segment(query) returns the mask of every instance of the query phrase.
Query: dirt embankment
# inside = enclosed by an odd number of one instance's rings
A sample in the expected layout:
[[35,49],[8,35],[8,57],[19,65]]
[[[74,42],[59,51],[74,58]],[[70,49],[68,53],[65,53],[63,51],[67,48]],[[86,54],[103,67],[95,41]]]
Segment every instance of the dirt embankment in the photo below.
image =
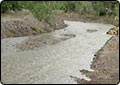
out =
[[114,24],[112,25],[118,26],[119,24],[119,19],[115,19],[111,17],[103,16],[95,16],[97,17],[87,14],[83,14],[69,13],[56,13],[53,15],[56,15],[54,16],[58,18],[56,19],[61,19],[73,21],[78,21],[89,22],[93,22],[97,23],[95,22],[99,23],[110,24]]
[[16,12],[18,13],[14,13],[2,14],[1,16],[2,20],[1,18],[1,38],[16,37],[31,35],[42,34],[40,33],[50,32],[54,30],[63,28],[67,25],[64,24],[62,19],[57,20],[55,16],[55,19],[54,17],[52,23],[48,23],[44,21],[41,21],[32,16],[32,14],[28,12],[27,13],[25,12]]

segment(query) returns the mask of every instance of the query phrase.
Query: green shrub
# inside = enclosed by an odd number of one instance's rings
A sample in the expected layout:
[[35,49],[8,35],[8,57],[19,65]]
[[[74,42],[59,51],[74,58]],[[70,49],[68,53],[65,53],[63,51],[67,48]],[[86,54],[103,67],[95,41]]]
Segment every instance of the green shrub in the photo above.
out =
[[114,15],[119,17],[119,3],[116,3],[114,9],[113,8],[113,13]]
[[[80,14],[89,13],[89,12],[91,9],[91,2],[85,1],[87,2],[83,1],[81,2],[76,2],[76,6],[75,11]],[[89,8],[88,9],[88,7],[89,7]]]
[[3,1],[1,4],[1,12],[3,13],[4,12],[8,12],[6,11],[11,10],[16,11],[21,10],[21,6],[19,5],[18,1]]
[[31,11],[35,17],[36,17],[40,20],[45,20],[46,21],[50,19],[52,13],[52,9],[50,8],[48,3],[41,2],[43,3],[39,3],[35,5]]
[[76,6],[76,2],[74,1],[69,1],[65,3],[66,10],[64,11],[69,12],[73,12],[71,11],[75,12]]
[[30,10],[34,16],[40,20],[43,20],[48,21],[50,19],[52,12],[52,7],[50,7],[50,3],[49,2],[39,1],[28,1],[30,2],[25,1],[21,1],[19,2],[22,6],[22,8]]

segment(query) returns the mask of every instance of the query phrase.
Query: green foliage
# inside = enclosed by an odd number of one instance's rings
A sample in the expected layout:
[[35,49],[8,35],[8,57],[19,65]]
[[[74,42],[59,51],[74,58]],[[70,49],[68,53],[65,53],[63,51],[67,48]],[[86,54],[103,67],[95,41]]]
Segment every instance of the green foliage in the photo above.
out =
[[76,7],[76,5],[75,1],[69,1],[65,3],[66,10],[64,11],[68,12],[75,11]]
[[44,2],[40,3],[39,1],[39,3],[35,5],[31,11],[32,11],[33,15],[39,19],[39,20],[43,20],[42,19],[46,21],[50,19],[52,12],[52,10],[50,6],[49,7],[49,3]]
[[62,2],[60,1],[53,1],[53,3],[52,1],[50,5],[52,9],[53,10],[66,10],[65,3],[67,2],[63,1]]
[[91,2],[85,1],[87,2],[81,1],[83,2],[76,2],[76,10],[75,11],[80,14],[89,13],[89,12],[91,9]]
[[19,5],[18,1],[3,1],[1,5],[1,12],[7,12],[5,11],[11,10],[16,11],[21,10],[21,6]]
[[2,12],[6,12],[8,10],[15,10],[13,11],[19,10],[23,8],[23,9],[27,9],[31,11],[35,17],[39,19],[39,20],[43,20],[48,21],[51,17],[53,12],[57,10],[61,10],[65,12],[73,12],[81,14],[87,14],[95,16],[106,16],[106,15],[110,17],[111,16],[116,17],[114,16],[119,16],[119,3],[118,3],[114,1],[113,2],[109,1],[45,1],[47,2],[43,1],[28,1],[30,2],[26,1],[3,1],[1,6],[1,10]]
[[115,6],[113,10],[113,13],[114,15],[119,17],[119,3],[115,4]]
[[30,10],[34,16],[40,20],[43,20],[48,21],[50,19],[52,12],[52,7],[51,7],[49,2],[39,1],[28,1],[30,2],[23,1],[18,2],[21,4],[22,8]]

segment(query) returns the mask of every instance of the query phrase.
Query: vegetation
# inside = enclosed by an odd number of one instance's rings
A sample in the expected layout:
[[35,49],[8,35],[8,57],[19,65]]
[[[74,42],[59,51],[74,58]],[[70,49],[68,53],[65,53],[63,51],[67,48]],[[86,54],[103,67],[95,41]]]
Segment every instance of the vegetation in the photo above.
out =
[[81,14],[88,14],[96,16],[106,16],[110,17],[112,16],[113,18],[117,16],[118,18],[119,16],[119,3],[115,1],[45,1],[47,2],[43,1],[3,1],[1,7],[1,12],[7,12],[9,10],[17,11],[23,9],[27,9],[31,11],[35,17],[36,17],[40,20],[43,20],[48,21],[51,17],[54,11],[57,10],[61,10],[65,12],[73,12]]
[[18,1],[3,1],[1,5],[1,12],[4,13],[2,12],[7,12],[9,10],[17,11],[21,10],[21,6]]

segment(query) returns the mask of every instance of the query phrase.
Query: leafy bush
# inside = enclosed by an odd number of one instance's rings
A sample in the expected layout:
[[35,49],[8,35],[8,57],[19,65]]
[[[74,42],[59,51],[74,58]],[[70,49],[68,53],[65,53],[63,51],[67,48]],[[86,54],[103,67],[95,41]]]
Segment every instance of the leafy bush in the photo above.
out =
[[115,4],[115,6],[113,10],[113,13],[114,15],[119,17],[119,3]]
[[43,20],[42,19],[46,21],[50,19],[52,13],[52,9],[49,7],[48,3],[43,3],[45,2],[36,4],[36,6],[34,6],[32,10],[31,10],[34,16],[38,18],[39,20]]
[[74,1],[69,1],[65,3],[66,10],[64,11],[68,12],[72,12],[71,11],[75,12],[76,6],[76,2]]
[[[89,12],[91,9],[91,2],[85,1],[87,2],[81,1],[83,2],[76,2],[76,7],[75,11],[80,14],[89,13]],[[89,8],[88,9],[88,7],[89,7]]]
[[9,10],[11,10],[16,11],[21,10],[21,6],[20,6],[18,1],[3,1],[1,4],[1,12],[5,12]]

